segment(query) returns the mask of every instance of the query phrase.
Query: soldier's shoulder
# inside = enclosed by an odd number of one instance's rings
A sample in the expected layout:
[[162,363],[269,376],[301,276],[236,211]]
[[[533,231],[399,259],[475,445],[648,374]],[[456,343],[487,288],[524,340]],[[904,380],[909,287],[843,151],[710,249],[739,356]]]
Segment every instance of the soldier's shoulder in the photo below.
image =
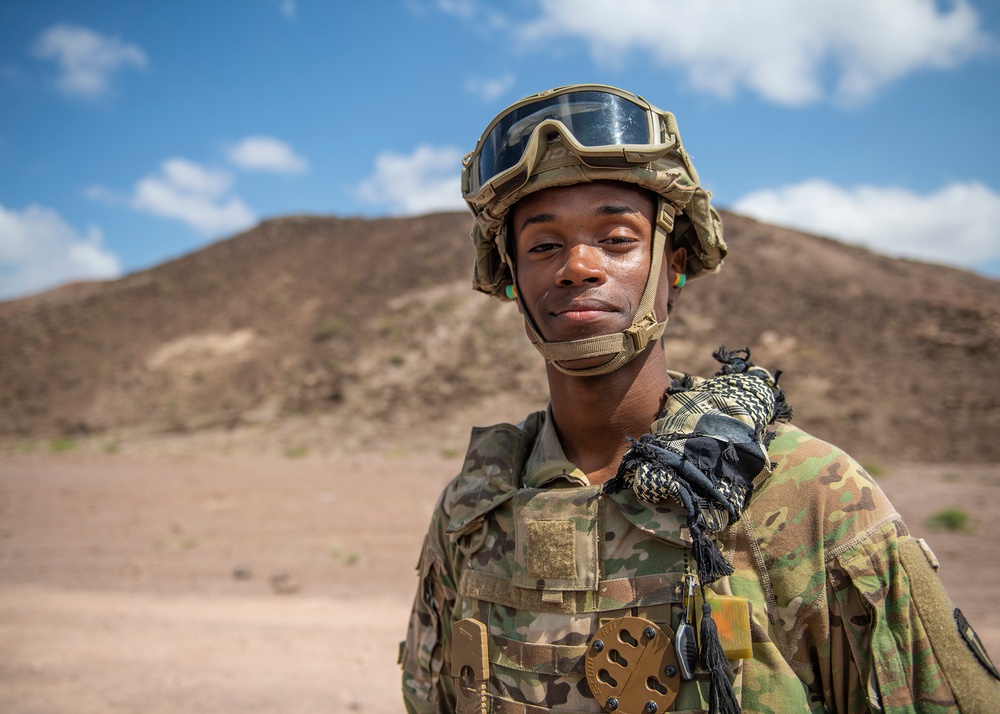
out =
[[500,423],[488,427],[473,427],[462,469],[445,488],[438,505],[438,515],[449,532],[460,532],[472,522],[510,498],[518,488],[524,463],[536,437],[538,414],[533,414],[519,424]]
[[891,521],[899,521],[899,516],[876,482],[859,463],[843,450],[792,425],[779,425],[769,447],[769,455],[774,465],[773,472],[755,493],[748,510],[753,521],[762,525],[761,532],[767,533],[780,524],[782,530],[796,531],[814,541],[821,540],[824,549],[830,549]]
[[824,486],[845,482],[859,483],[870,486],[876,485],[874,480],[858,462],[841,448],[811,434],[792,424],[778,424],[768,447],[768,453],[774,467],[768,482],[768,488],[800,488],[809,483]]

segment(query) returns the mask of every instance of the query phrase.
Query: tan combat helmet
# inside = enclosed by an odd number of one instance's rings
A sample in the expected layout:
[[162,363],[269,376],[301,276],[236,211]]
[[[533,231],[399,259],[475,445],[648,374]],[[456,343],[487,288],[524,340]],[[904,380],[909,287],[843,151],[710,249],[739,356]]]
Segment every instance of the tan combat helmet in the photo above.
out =
[[[662,335],[667,320],[658,321],[653,307],[664,252],[669,235],[675,247],[686,247],[688,279],[718,270],[727,252],[719,216],[710,204],[710,193],[700,186],[698,176],[682,144],[674,116],[630,93],[605,85],[569,85],[530,96],[508,107],[490,123],[472,152],[463,161],[462,192],[475,217],[471,236],[477,248],[474,289],[502,298],[517,294],[507,233],[508,212],[522,197],[545,188],[613,179],[641,186],[659,195],[650,272],[632,325],[623,332],[554,343],[543,339],[522,303],[521,307],[535,347],[560,371],[579,376],[606,374],[620,368]],[[559,362],[598,357],[608,355],[608,361],[594,368],[569,369]]]

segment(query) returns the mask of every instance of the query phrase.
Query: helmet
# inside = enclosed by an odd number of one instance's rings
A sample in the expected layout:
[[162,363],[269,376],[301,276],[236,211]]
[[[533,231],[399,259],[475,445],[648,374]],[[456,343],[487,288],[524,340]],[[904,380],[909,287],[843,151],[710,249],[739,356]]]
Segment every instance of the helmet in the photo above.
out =
[[[658,196],[650,275],[631,327],[624,332],[564,342],[544,341],[526,310],[522,307],[535,347],[562,372],[582,376],[611,373],[632,359],[662,334],[666,321],[658,322],[653,306],[662,258],[668,239],[687,249],[687,277],[692,278],[718,270],[726,254],[720,217],[710,204],[710,193],[700,186],[698,176],[682,144],[674,116],[625,91],[605,85],[573,85],[550,90],[525,98],[506,109],[489,124],[473,151],[463,159],[462,194],[475,217],[471,235],[477,251],[473,288],[504,299],[510,286],[515,285],[507,227],[509,211],[523,196],[547,188],[603,180],[623,181],[646,188]],[[570,369],[559,362],[596,357],[609,354],[609,361],[594,368]]]

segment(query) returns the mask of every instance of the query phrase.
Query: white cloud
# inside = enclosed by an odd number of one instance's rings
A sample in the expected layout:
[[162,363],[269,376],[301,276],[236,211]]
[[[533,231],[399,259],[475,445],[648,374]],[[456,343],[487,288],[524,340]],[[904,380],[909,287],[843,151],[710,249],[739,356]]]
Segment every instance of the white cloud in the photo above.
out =
[[0,205],[0,300],[39,291],[71,280],[111,278],[120,274],[120,259],[102,246],[103,236],[96,226],[89,227],[85,235],[81,235],[61,218],[54,210],[32,204],[22,211],[10,210]]
[[244,139],[237,144],[227,149],[227,158],[235,165],[246,170],[270,171],[293,174],[307,172],[308,166],[306,159],[296,154],[290,145],[275,138],[263,136],[252,136]]
[[374,174],[363,181],[358,190],[358,195],[361,200],[369,203],[387,205],[393,213],[409,215],[444,210],[460,210],[467,207],[461,196],[460,181],[462,150],[452,147],[435,147],[420,145],[409,156],[383,152],[376,158]]
[[202,195],[210,199],[217,199],[227,192],[232,183],[232,176],[225,171],[209,169],[189,160],[178,158],[173,158],[162,162],[161,167],[166,181],[179,190],[190,193]]
[[779,224],[864,245],[881,253],[973,268],[986,261],[1000,258],[1000,235],[996,232],[1000,221],[1000,194],[979,182],[953,183],[929,195],[920,195],[901,188],[868,186],[845,188],[817,179],[794,185],[756,191],[745,196],[731,206],[732,210],[770,223]]
[[246,228],[253,224],[256,218],[252,210],[238,197],[227,195],[234,179],[228,172],[207,168],[182,158],[172,158],[161,163],[161,174],[144,177],[136,184],[131,204],[135,209],[163,217],[180,220],[205,235],[220,235]]
[[84,27],[64,23],[55,25],[44,31],[34,44],[33,51],[36,56],[56,61],[60,69],[57,85],[64,94],[86,98],[97,98],[109,92],[111,76],[121,68],[129,66],[139,69],[145,68],[147,61],[146,53],[138,46],[126,43],[116,37],[105,36]]
[[465,90],[470,93],[480,96],[484,101],[489,102],[497,99],[507,92],[515,83],[515,76],[509,72],[499,77],[489,79],[473,78],[468,79],[465,83]]
[[280,10],[285,19],[292,20],[297,16],[297,6],[295,0],[281,0],[280,6]]
[[550,48],[555,37],[583,39],[597,63],[619,67],[632,58],[645,62],[644,54],[665,70],[680,72],[694,89],[727,98],[744,88],[780,105],[805,105],[830,97],[843,104],[866,100],[887,84],[920,70],[952,68],[997,43],[981,29],[978,15],[968,0],[956,0],[940,11],[933,0],[678,0],[539,0],[541,16],[519,27],[522,40]]
[[[433,8],[444,14],[466,23],[479,32],[489,32],[507,29],[510,25],[505,15],[495,10],[492,3],[475,0],[431,0]],[[425,6],[416,0],[406,0],[406,5],[413,13],[421,15],[425,13]]]
[[121,194],[102,185],[94,184],[84,188],[84,197],[89,200],[101,203],[110,206],[116,206],[127,205],[130,201],[129,197]]
[[476,4],[474,0],[437,0],[437,6],[440,11],[446,14],[465,20],[471,19],[477,12]]

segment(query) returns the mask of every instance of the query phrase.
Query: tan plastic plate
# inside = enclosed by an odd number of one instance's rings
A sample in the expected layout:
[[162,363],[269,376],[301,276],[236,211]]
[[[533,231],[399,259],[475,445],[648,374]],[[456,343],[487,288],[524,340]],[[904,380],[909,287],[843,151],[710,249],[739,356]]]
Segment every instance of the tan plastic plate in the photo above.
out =
[[656,624],[643,618],[629,616],[615,619],[603,625],[591,639],[585,658],[585,671],[592,693],[607,711],[619,714],[653,714],[666,711],[677,695],[680,684],[676,655],[671,638]]

